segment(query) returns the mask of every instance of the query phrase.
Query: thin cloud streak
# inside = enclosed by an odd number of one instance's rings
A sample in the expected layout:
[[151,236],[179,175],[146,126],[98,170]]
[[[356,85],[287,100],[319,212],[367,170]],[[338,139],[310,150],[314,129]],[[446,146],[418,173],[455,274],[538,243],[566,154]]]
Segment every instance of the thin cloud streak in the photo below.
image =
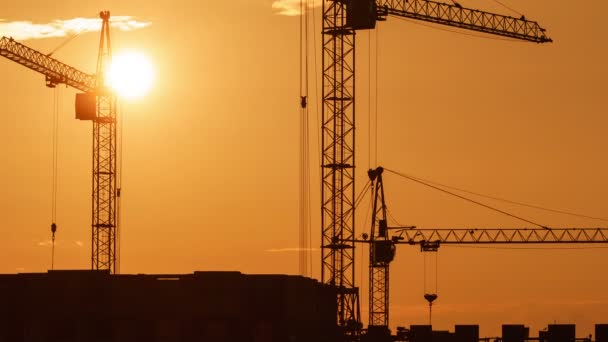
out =
[[320,249],[316,248],[299,248],[295,247],[297,248],[277,248],[264,250],[267,252],[277,253],[286,252],[290,252],[309,251],[317,251]]
[[[52,240],[46,240],[42,241],[39,241],[35,244],[40,247],[47,247],[52,246],[53,243]],[[73,245],[77,248],[80,248],[84,246],[83,242],[79,240],[76,240],[72,241]],[[60,241],[55,241],[55,245],[57,246],[64,245],[64,244],[64,242]],[[71,246],[69,245],[65,245],[66,246]],[[65,242],[67,243],[69,243],[70,242]]]
[[[16,40],[23,40],[40,39],[62,37],[89,32],[96,32],[101,30],[102,21],[98,18],[75,18],[66,20],[55,20],[49,23],[33,23],[29,21],[8,21],[0,19],[0,36],[12,37]],[[129,16],[116,16],[110,18],[110,26],[118,29],[122,31],[130,31],[147,27],[152,24],[149,22],[138,21]]]
[[[272,7],[279,15],[292,16],[297,16],[301,14],[300,5],[300,0],[275,0],[272,5]],[[317,7],[321,6],[321,0],[301,0],[306,4],[307,2],[309,8]]]

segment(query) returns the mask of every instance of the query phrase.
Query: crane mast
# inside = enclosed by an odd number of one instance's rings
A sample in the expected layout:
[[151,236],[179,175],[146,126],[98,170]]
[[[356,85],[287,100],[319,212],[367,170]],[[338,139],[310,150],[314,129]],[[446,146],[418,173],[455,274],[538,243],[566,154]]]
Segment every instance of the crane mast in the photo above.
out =
[[0,38],[0,55],[44,75],[46,80],[46,86],[53,88],[61,83],[84,92],[76,94],[76,118],[93,122],[92,195],[92,251],[91,268],[97,270],[107,270],[113,273],[118,272],[117,227],[117,207],[120,190],[117,186],[117,97],[107,86],[105,80],[105,71],[111,60],[110,26],[109,25],[110,13],[106,11],[100,13],[102,24],[96,74],[92,76],[20,43],[11,38],[4,37]]
[[117,99],[113,92],[107,89],[105,79],[106,69],[111,62],[112,55],[109,23],[110,13],[106,11],[99,13],[102,20],[101,36],[99,47],[96,73],[97,77],[96,90],[96,116],[93,121],[93,171],[92,182],[93,186],[92,197],[92,269],[101,270],[108,270],[115,274],[117,269],[117,198],[119,191],[117,187]]
[[374,29],[378,21],[383,21],[390,15],[431,22],[505,37],[542,43],[552,41],[538,24],[523,17],[517,18],[466,8],[456,4],[449,4],[426,0],[324,0],[322,8],[323,13],[322,22],[322,134],[321,237],[321,282],[335,287],[337,291],[337,321],[348,337],[359,335],[360,328],[358,288],[355,283],[355,205],[355,75],[356,30]]
[[389,238],[387,222],[387,214],[384,193],[384,187],[382,179],[383,170],[382,166],[375,169],[367,171],[372,185],[373,196],[371,225],[369,237],[370,250],[369,255],[369,275],[370,279],[369,294],[369,321],[368,330],[373,329],[378,326],[384,327],[388,327],[388,323],[389,293],[388,289],[389,279],[389,266],[394,258],[395,252],[395,246]]
[[321,193],[322,207],[321,223],[322,235],[321,242],[322,254],[321,277],[323,283],[334,286],[337,291],[337,303],[338,307],[337,318],[339,326],[349,335],[357,334],[360,329],[358,289],[355,285],[355,256],[354,235],[355,217],[354,213],[355,185],[355,48],[355,30],[347,25],[346,4],[342,1],[323,1],[322,38],[323,43],[322,60],[323,69],[322,88],[322,185]]

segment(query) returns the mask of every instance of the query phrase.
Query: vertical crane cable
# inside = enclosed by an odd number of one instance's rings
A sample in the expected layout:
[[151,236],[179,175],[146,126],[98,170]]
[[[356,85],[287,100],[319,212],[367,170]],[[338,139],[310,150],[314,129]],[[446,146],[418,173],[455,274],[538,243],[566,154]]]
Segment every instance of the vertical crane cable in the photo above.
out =
[[[311,254],[310,244],[311,220],[311,213],[310,208],[311,204],[310,195],[310,167],[309,128],[309,116],[308,105],[306,106],[305,127],[305,145],[304,143],[305,151],[305,170],[306,182],[305,186],[306,196],[306,232],[305,230],[306,243],[305,248],[306,252],[304,261],[306,265],[307,276],[311,277],[312,276],[309,262]],[[305,67],[306,85],[305,85],[307,100],[308,102],[309,86],[309,12],[310,6],[308,2],[312,0],[306,0],[304,13],[305,23]]]
[[[310,135],[308,114],[307,116],[307,135],[306,133],[307,141],[307,165],[306,172],[308,180],[307,196],[308,208],[308,243],[307,247],[308,263],[308,274],[312,279],[312,217],[310,208],[312,204],[310,195],[311,191],[310,172],[310,149],[309,141]],[[306,0],[306,24],[307,22],[306,29],[307,34],[306,37],[306,58],[307,92],[308,95],[308,90],[309,66],[308,59],[309,53],[308,49],[309,45],[309,21],[313,19],[313,29],[312,34],[314,39],[314,0],[309,0]],[[313,17],[309,15],[310,11],[313,11]],[[314,72],[313,76],[316,75],[316,66]],[[313,2],[309,5],[309,1]],[[313,45],[315,43],[313,39]],[[315,101],[316,104],[319,101]]]
[[[315,96],[314,100],[315,106],[314,106],[316,117],[316,126],[319,130],[316,138],[319,165],[315,168],[318,170],[319,179],[322,179],[322,172],[321,167],[322,163],[321,142],[321,127],[320,122],[321,102],[319,99],[318,71],[317,51],[316,49],[317,45],[316,40],[316,9],[315,0],[312,0],[311,16],[312,28],[312,52],[314,60],[313,71],[315,86],[315,90],[314,92]],[[313,262],[312,253],[309,253],[309,267],[311,278],[313,275],[313,267],[312,269]],[[309,231],[309,247],[312,252],[312,228]]]
[[309,158],[309,136],[308,113],[308,74],[309,70],[308,55],[308,0],[300,0],[299,41],[299,74],[300,110],[300,187],[299,210],[299,273],[304,276],[309,276],[309,259],[310,250],[309,246],[310,224],[310,191]]
[[122,193],[121,195],[122,187],[122,178],[124,142],[124,136],[123,132],[124,122],[124,108],[121,102],[117,102],[118,112],[119,131],[118,136],[118,158],[117,169],[116,171],[118,175],[117,180],[118,182],[116,192],[117,190],[117,209],[116,207],[117,215],[116,250],[116,274],[120,274],[120,264],[121,236],[122,216],[121,203]]
[[[439,250],[437,250],[431,253],[434,253],[435,261],[434,265],[435,267],[435,284],[434,293],[436,297],[434,298],[437,298],[439,292],[438,289],[438,270],[439,262],[438,258],[439,254]],[[432,315],[432,308],[430,312]]]
[[[368,135],[369,139],[368,144],[368,169],[378,165],[378,128],[379,124],[378,117],[378,54],[379,26],[373,31],[375,35],[375,44],[372,49],[372,30],[368,33],[368,114]],[[372,114],[372,104],[373,102],[374,110]],[[375,65],[372,71],[372,63],[376,64]],[[372,135],[372,126],[374,127]],[[372,116],[374,116],[374,120],[372,120]],[[372,148],[374,152],[372,155]]]
[[52,178],[51,219],[52,222],[51,227],[52,236],[51,243],[51,270],[55,269],[54,268],[55,244],[56,223],[57,195],[58,173],[58,119],[60,107],[60,95],[57,88],[54,88],[53,96],[54,96],[53,102],[52,125]]
[[381,27],[377,27],[375,31],[376,36],[375,45],[375,76],[374,74],[375,79],[374,83],[375,91],[374,101],[375,103],[375,143],[375,161],[374,165],[377,166],[379,157],[378,154],[378,143],[379,139],[378,136],[379,126],[378,105],[379,101],[378,100],[378,68],[379,50],[380,28]]
[[[423,292],[425,299],[427,294],[430,294],[430,291],[428,291],[427,286],[427,257],[428,253],[429,252],[423,251]],[[429,325],[432,325],[432,304],[429,300]],[[430,265],[430,260],[429,263]]]
[[367,34],[368,40],[368,114],[368,169],[372,169],[371,160],[371,149],[372,145],[371,126],[371,86],[371,64],[372,66],[371,57],[371,37],[372,33],[369,29]]
[[[432,325],[432,301],[436,299],[439,291],[438,290],[438,250],[436,251],[423,251],[423,293],[426,300],[426,295],[435,295],[435,299],[429,301],[429,325]],[[434,291],[429,291],[427,284],[428,282],[432,283],[431,279],[427,282],[427,263],[429,268],[433,268],[433,257],[434,255],[435,277]],[[429,279],[432,276],[428,275]],[[433,285],[430,283],[429,287]],[[427,255],[429,260],[427,261]]]
[[427,265],[427,253],[425,252],[423,252],[423,290],[426,295],[427,291],[427,271],[426,273]]
[[298,216],[299,214],[298,229],[298,273],[301,275],[305,275],[305,268],[303,265],[303,260],[304,254],[303,247],[303,196],[303,153],[302,118],[304,109],[303,104],[302,68],[303,62],[302,52],[303,29],[302,31],[303,22],[302,24],[303,16],[302,10],[303,8],[303,0],[299,0],[299,7],[300,12],[299,21],[299,68],[298,70],[299,74],[299,91],[300,101],[299,122],[299,132],[300,136],[299,147],[299,183]]
[[[52,236],[51,243],[52,247],[51,260],[51,270],[55,269],[54,268],[55,244],[55,236],[57,228],[56,222],[58,175],[58,127],[59,123],[58,119],[61,106],[61,96],[59,89],[55,87],[53,92],[54,100],[53,98],[52,137],[52,199],[51,198],[52,206],[52,213],[51,215],[52,219],[51,230]],[[70,36],[53,49],[47,56],[51,56],[76,38],[83,32],[88,30],[87,24],[81,24],[75,28],[76,33]]]

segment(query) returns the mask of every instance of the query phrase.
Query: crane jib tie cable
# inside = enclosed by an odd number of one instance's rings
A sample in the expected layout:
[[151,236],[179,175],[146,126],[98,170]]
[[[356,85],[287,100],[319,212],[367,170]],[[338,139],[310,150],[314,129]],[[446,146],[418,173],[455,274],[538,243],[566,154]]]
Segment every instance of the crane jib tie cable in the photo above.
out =
[[550,229],[549,227],[510,213],[505,211],[488,205],[449,191],[415,178],[398,172],[390,169],[385,168],[385,170],[399,176],[418,183],[453,196],[475,204],[486,208],[517,219],[537,226],[544,229]]

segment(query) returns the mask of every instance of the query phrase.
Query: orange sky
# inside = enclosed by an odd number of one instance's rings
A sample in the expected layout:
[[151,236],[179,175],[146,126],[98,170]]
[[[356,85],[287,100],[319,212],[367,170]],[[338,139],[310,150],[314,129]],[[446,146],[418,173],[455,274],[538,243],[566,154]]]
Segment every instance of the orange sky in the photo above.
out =
[[[104,8],[116,15],[132,15],[153,25],[135,32],[113,32],[113,47],[143,50],[156,63],[158,84],[144,101],[124,105],[124,135],[122,273],[187,273],[197,270],[238,270],[245,273],[297,273],[297,253],[267,251],[298,246],[298,18],[275,15],[270,0],[236,0],[232,1],[158,1],[153,5],[143,1],[71,2],[21,1],[3,9],[2,19],[40,22],[94,15]],[[378,39],[378,85],[379,131],[377,163],[392,169],[479,192],[592,216],[608,216],[608,162],[605,157],[608,106],[605,100],[608,52],[604,14],[608,9],[606,2],[595,0],[576,5],[570,2],[509,0],[507,4],[541,23],[556,42],[544,45],[480,38],[446,32],[394,19],[382,23],[371,39]],[[439,298],[434,308],[434,323],[440,329],[453,329],[453,324],[481,323],[481,335],[497,335],[502,323],[525,323],[535,332],[550,323],[577,323],[579,337],[591,333],[593,323],[607,323],[608,312],[605,269],[608,265],[607,249],[537,251],[445,247],[439,253]],[[51,134],[53,91],[44,87],[44,77],[10,61],[0,60],[2,105],[0,189],[0,216],[3,220],[0,243],[0,273],[43,272],[50,266],[50,248],[41,245],[50,238],[51,202]],[[90,265],[91,124],[73,119],[73,90],[61,87],[57,268],[86,268]],[[400,222],[425,227],[522,227],[520,222],[431,191],[388,174],[384,177],[390,211]],[[423,257],[417,248],[401,246],[391,270],[391,325],[425,324],[428,310],[423,298]],[[362,188],[370,162],[368,156],[369,51],[367,31],[358,34],[357,133],[358,189]],[[78,37],[54,56],[89,73],[94,71],[98,35],[92,32]],[[549,226],[608,227],[608,222],[585,220],[492,203]],[[318,167],[312,163],[313,247],[319,245]],[[357,281],[362,287],[362,313],[367,312],[366,250],[358,250]],[[462,5],[512,14],[492,1],[461,0]],[[27,41],[27,46],[50,52],[62,39]],[[366,201],[357,215],[357,232],[368,230]],[[319,125],[313,110],[312,162],[318,160],[316,134]],[[313,253],[313,276],[319,277],[319,251]]]

